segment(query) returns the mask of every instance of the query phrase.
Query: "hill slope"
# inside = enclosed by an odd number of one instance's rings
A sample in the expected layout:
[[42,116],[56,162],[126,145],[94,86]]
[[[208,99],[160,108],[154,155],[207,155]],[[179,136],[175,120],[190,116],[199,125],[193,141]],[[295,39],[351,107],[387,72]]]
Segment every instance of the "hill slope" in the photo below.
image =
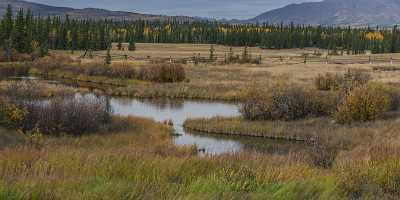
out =
[[63,17],[68,15],[72,18],[79,19],[85,19],[89,18],[98,20],[108,18],[106,19],[123,20],[137,20],[141,19],[150,20],[167,20],[172,19],[186,21],[190,21],[194,20],[194,18],[182,16],[168,16],[154,15],[135,13],[131,12],[115,11],[108,11],[110,10],[92,8],[78,9],[63,7],[58,7],[50,6],[42,4],[34,3],[21,0],[0,0],[0,17],[2,17],[6,11],[7,5],[12,5],[14,13],[16,12],[21,8],[26,9],[30,8],[35,15],[48,16],[58,16]]
[[378,25],[391,25],[400,23],[400,0],[325,0],[321,2],[315,2],[296,4],[292,4],[285,7],[267,12],[247,21],[253,23],[288,23],[293,22],[297,24],[326,25],[336,25],[340,26],[347,25],[355,26]]

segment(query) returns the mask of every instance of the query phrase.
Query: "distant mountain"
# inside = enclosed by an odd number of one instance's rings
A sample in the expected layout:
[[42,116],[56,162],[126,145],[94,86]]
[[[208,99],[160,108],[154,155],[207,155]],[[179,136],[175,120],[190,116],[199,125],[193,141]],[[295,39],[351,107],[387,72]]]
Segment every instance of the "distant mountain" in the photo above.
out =
[[65,7],[58,7],[50,6],[42,4],[34,3],[21,0],[0,0],[0,17],[2,17],[5,13],[8,5],[12,5],[14,13],[15,12],[22,8],[26,9],[30,8],[35,15],[48,16],[57,16],[64,17],[68,14],[71,18],[78,19],[95,19],[99,20],[102,19],[125,20],[131,20],[131,21],[143,19],[144,20],[168,20],[193,21],[198,19],[190,17],[182,16],[171,16],[155,15],[135,13],[131,12],[115,11],[109,11],[109,10],[93,8],[77,9]]
[[345,26],[349,25],[354,26],[381,25],[392,25],[400,23],[400,0],[325,0],[321,2],[315,2],[296,4],[292,4],[285,7],[273,10],[262,14],[252,19],[244,21],[248,23],[283,23],[287,24],[292,22],[296,24],[323,25],[328,25]]

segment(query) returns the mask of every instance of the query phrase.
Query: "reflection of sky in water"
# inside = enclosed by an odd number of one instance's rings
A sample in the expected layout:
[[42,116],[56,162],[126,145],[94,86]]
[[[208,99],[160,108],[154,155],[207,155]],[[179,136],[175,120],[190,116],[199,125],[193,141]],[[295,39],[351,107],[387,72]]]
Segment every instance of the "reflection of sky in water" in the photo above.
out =
[[[208,154],[218,154],[242,151],[254,151],[272,154],[287,154],[293,152],[307,151],[308,148],[301,143],[297,143],[249,137],[197,134],[189,133],[184,130],[182,126],[183,122],[188,118],[208,118],[218,116],[230,117],[240,115],[238,106],[234,104],[202,101],[178,100],[168,100],[164,99],[154,100],[145,100],[126,98],[111,98],[111,106],[114,114],[125,116],[130,115],[151,118],[159,122],[171,119],[174,123],[174,127],[176,132],[183,135],[179,137],[174,137],[176,145],[197,145],[198,148],[205,149]],[[9,79],[20,80],[40,80],[52,84],[64,84],[57,81],[38,79],[34,77],[15,77]],[[95,94],[86,94],[84,95],[76,94],[74,98],[96,98]],[[49,101],[41,101],[45,104]]]
[[172,119],[174,123],[174,127],[177,133],[182,134],[182,136],[175,138],[175,143],[179,145],[196,145],[200,148],[205,148],[207,153],[216,154],[231,152],[236,152],[242,149],[242,144],[237,141],[225,138],[223,139],[219,139],[211,137],[190,134],[183,129],[182,125],[187,118],[200,118],[204,117],[206,118],[218,116],[225,116],[227,117],[239,115],[238,106],[236,105],[224,103],[188,101],[168,101],[168,100],[160,102],[150,101],[144,101],[133,99],[112,98],[111,105],[115,114],[124,115],[132,115],[150,118],[160,122],[167,120]]

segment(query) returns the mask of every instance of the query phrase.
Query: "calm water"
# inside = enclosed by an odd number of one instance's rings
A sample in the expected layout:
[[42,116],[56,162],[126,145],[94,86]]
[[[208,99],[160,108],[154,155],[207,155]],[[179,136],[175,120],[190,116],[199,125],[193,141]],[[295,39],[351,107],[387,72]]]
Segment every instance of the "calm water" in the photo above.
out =
[[191,132],[184,129],[182,126],[185,120],[189,118],[208,118],[217,116],[230,117],[240,116],[238,104],[204,101],[178,100],[149,100],[126,98],[111,98],[111,105],[114,113],[125,116],[132,115],[151,118],[159,122],[171,119],[174,123],[174,129],[180,136],[174,137],[174,141],[176,145],[195,145],[200,149],[204,149],[206,154],[217,155],[225,153],[233,153],[241,151],[255,151],[273,154],[286,154],[292,152],[297,152],[305,150],[304,144],[250,137],[236,136],[222,136]]
[[233,139],[225,138],[219,138],[190,133],[185,130],[182,125],[186,119],[191,118],[213,117],[218,116],[230,117],[239,116],[239,110],[238,106],[234,104],[211,102],[180,100],[142,100],[126,98],[111,98],[111,105],[114,113],[120,115],[132,115],[151,118],[159,122],[162,122],[166,120],[172,120],[174,123],[174,128],[177,134],[182,135],[173,138],[177,145],[196,145],[200,149],[205,149],[207,153],[214,154],[218,154],[230,152],[236,152],[243,149],[243,144]]
[[[174,129],[178,136],[174,137],[175,144],[184,146],[189,145],[196,145],[198,149],[204,149],[206,154],[217,155],[225,153],[233,153],[241,151],[255,151],[274,154],[286,154],[292,152],[297,152],[305,150],[304,144],[282,141],[271,140],[259,138],[236,136],[227,136],[211,135],[207,134],[190,132],[184,129],[182,125],[187,118],[209,118],[218,116],[225,117],[232,117],[239,116],[239,105],[225,102],[207,101],[203,101],[160,99],[154,100],[144,99],[111,97],[110,102],[114,114],[125,116],[131,115],[153,119],[159,122],[163,122],[167,120],[172,120],[174,124]],[[12,79],[21,80],[38,80],[34,77],[18,77]],[[57,81],[40,79],[49,83],[58,84],[64,84]]]

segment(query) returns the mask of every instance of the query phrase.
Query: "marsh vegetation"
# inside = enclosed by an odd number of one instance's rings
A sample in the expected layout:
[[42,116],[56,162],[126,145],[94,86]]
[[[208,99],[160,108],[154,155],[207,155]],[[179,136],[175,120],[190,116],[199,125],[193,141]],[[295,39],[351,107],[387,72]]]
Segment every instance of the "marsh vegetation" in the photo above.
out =
[[[1,143],[0,158],[0,197],[6,199],[97,199],[101,198],[152,199],[194,198],[221,199],[243,198],[258,199],[336,199],[399,198],[397,175],[400,170],[398,163],[399,97],[397,72],[377,71],[368,65],[304,64],[285,65],[281,64],[271,65],[268,61],[261,64],[241,64],[195,63],[177,64],[166,62],[114,60],[110,65],[99,59],[83,59],[67,52],[53,52],[50,56],[22,64],[5,64],[4,77],[36,74],[45,77],[95,83],[100,97],[90,93],[77,95],[82,89],[33,81],[2,81],[0,85],[1,101],[1,122],[3,127],[0,132]],[[242,109],[226,111],[234,116],[218,117],[218,109],[226,105],[215,103],[213,108],[193,101],[191,107],[184,109],[186,102],[152,105],[151,109],[143,103],[138,103],[145,111],[134,106],[131,99],[117,103],[105,94],[129,97],[152,97],[155,102],[158,97],[229,100]],[[153,110],[160,113],[178,114],[180,109],[197,113],[211,108],[213,114],[186,120],[190,115],[179,116],[173,128],[180,129],[181,122],[188,130],[196,130],[189,139],[200,145],[179,146],[179,136],[172,137],[171,127],[158,123],[170,118],[144,115]],[[214,136],[216,141],[213,145],[239,145],[210,155],[197,151],[203,149],[201,138],[208,142]],[[138,44],[136,53],[146,55],[139,49],[145,44]],[[130,115],[143,115],[159,122]],[[229,135],[239,136],[247,139],[235,139]],[[217,53],[225,47],[215,46]],[[228,135],[223,138],[212,135]],[[257,137],[253,141],[246,136]],[[240,147],[231,152],[225,150]],[[20,69],[14,65],[25,66]]]

